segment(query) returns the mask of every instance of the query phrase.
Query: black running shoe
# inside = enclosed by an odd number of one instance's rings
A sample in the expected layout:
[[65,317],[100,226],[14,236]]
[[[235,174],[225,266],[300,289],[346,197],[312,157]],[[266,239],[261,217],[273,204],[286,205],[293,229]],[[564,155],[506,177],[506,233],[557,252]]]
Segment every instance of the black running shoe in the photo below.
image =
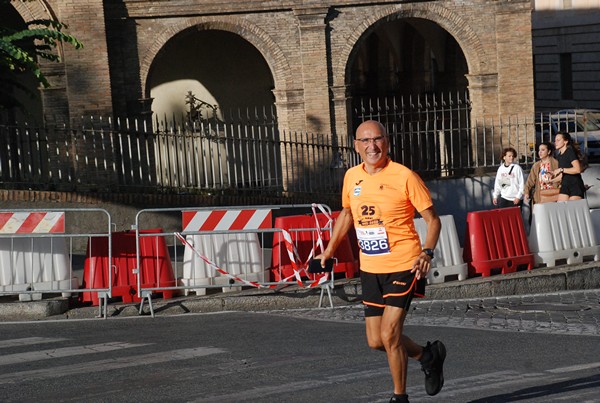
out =
[[409,403],[408,397],[406,394],[402,395],[396,395],[396,394],[390,399],[390,403]]
[[432,396],[438,394],[444,385],[443,369],[443,365],[446,355],[446,350],[444,345],[441,341],[437,340],[432,343],[428,342],[424,349],[429,351],[431,354],[431,359],[426,363],[422,363],[422,369],[425,374],[425,387],[427,394]]

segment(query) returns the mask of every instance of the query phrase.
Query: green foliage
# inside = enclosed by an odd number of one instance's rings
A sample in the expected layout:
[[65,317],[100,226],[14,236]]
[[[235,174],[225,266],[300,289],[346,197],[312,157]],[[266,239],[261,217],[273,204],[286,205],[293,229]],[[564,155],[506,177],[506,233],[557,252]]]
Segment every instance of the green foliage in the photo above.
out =
[[[40,69],[39,61],[43,59],[53,62],[60,62],[60,56],[54,51],[60,43],[66,43],[71,45],[76,49],[82,48],[83,44],[73,36],[62,31],[67,28],[67,25],[58,21],[50,20],[33,20],[26,23],[26,28],[22,30],[16,30],[0,26],[0,111],[3,107],[12,106],[21,106],[20,102],[14,97],[15,91],[20,91],[32,96],[33,92],[21,83],[20,77],[27,72],[31,72],[39,84],[46,88],[51,85]],[[8,0],[0,0],[0,4],[6,4]]]

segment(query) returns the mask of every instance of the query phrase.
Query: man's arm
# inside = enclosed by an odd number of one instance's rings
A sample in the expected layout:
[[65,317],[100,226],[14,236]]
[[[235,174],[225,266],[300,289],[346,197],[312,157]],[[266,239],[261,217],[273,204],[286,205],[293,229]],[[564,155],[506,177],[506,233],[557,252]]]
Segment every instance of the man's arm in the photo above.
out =
[[[441,229],[441,221],[433,206],[432,206],[420,212],[427,225],[427,231],[425,241],[423,245],[423,249],[435,249]],[[415,273],[417,279],[426,278],[430,268],[431,258],[426,253],[422,252],[421,253],[416,260],[411,271]]]
[[351,227],[353,223],[352,215],[349,208],[343,208],[338,216],[334,225],[332,233],[331,238],[324,252],[314,257],[321,260],[321,266],[325,268],[325,261],[328,259],[333,257],[335,251],[340,243]]

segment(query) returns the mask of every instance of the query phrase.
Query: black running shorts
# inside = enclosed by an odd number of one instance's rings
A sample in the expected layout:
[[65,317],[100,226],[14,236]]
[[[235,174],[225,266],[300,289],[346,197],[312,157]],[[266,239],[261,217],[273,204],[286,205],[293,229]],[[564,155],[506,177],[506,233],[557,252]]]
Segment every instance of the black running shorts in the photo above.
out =
[[414,295],[422,296],[424,295],[426,279],[416,280],[415,274],[409,271],[405,271],[386,274],[374,274],[361,271],[361,281],[363,301],[365,308],[365,316],[382,316],[386,305],[394,306],[408,310]]

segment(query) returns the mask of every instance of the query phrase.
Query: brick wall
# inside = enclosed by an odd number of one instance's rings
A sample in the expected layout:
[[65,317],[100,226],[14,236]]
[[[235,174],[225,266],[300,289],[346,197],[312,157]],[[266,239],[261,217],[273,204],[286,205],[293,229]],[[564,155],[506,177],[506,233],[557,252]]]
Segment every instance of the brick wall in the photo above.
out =
[[[533,29],[532,34],[533,52],[535,56],[536,80],[536,108],[541,112],[554,112],[561,109],[582,108],[598,109],[600,102],[600,10],[597,6],[569,8],[556,5],[556,8],[546,8],[534,12],[532,18]],[[564,100],[561,88],[561,54],[569,54],[572,62],[572,97]]]
[[108,65],[108,53],[106,41],[105,24],[103,5],[101,0],[50,0],[48,2],[59,21],[68,24],[68,32],[84,43],[84,49],[76,50],[70,45],[63,46],[66,83],[66,91],[71,119],[85,115],[106,115],[112,113],[112,99],[111,86]]
[[[347,109],[344,105],[348,82],[347,71],[352,59],[352,51],[376,25],[391,19],[418,18],[432,21],[450,33],[459,44],[467,60],[474,118],[513,115],[530,115],[533,111],[533,75],[531,41],[531,2],[527,0],[504,2],[493,0],[458,0],[419,2],[344,0],[326,2],[311,0],[285,2],[265,1],[224,2],[215,0],[199,1],[124,0],[120,2],[104,2],[100,0],[48,0],[48,4],[60,20],[70,25],[69,31],[85,43],[85,49],[77,52],[65,46],[65,92],[71,116],[113,113],[123,116],[141,112],[149,106],[147,82],[153,60],[168,41],[187,29],[220,29],[240,35],[258,49],[269,66],[274,78],[276,102],[283,129],[329,132],[332,128],[343,131],[348,125]],[[60,105],[60,97],[55,97],[58,111],[65,105]],[[45,107],[53,108],[51,96]]]

